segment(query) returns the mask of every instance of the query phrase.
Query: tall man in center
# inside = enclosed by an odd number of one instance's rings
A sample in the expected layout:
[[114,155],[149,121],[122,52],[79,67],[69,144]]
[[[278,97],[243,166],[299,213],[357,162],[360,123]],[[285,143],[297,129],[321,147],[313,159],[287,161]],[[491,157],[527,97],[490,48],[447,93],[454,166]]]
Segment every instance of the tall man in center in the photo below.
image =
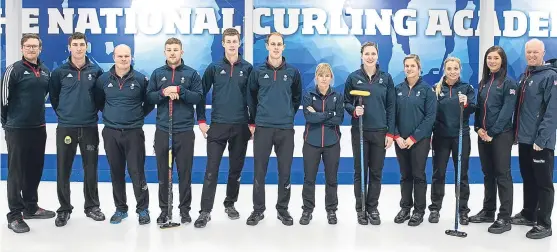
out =
[[301,103],[302,87],[301,75],[295,67],[287,63],[282,55],[285,46],[282,34],[275,32],[268,35],[265,46],[269,53],[265,63],[254,69],[250,75],[248,82],[249,93],[247,98],[249,110],[249,117],[250,129],[253,133],[254,144],[254,162],[253,211],[246,221],[248,225],[256,225],[264,218],[265,204],[265,179],[272,147],[274,147],[278,164],[278,198],[276,206],[278,219],[285,225],[293,225],[293,220],[288,211],[288,206],[290,199],[290,179],[294,145],[294,117]]
[[[232,27],[223,31],[222,44],[225,50],[225,56],[220,60],[209,65],[204,74],[202,80],[204,96],[196,107],[198,121],[200,130],[207,140],[207,163],[203,186],[200,215],[194,225],[199,228],[204,227],[211,218],[210,214],[214,204],[219,168],[224,150],[228,142],[229,156],[229,171],[226,197],[224,201],[225,211],[230,219],[239,219],[239,214],[234,205],[238,198],[241,174],[244,164],[248,142],[252,136],[248,126],[248,111],[246,102],[247,86],[247,81],[253,67],[250,63],[241,58],[238,51],[241,39],[238,31]],[[212,88],[211,128],[207,126],[205,113],[206,95]]]
[[184,64],[182,57],[183,53],[182,44],[178,38],[169,38],[165,43],[164,53],[167,60],[164,65],[154,70],[151,75],[147,90],[147,99],[149,103],[157,105],[157,115],[154,145],[157,163],[159,187],[159,205],[161,213],[157,220],[157,224],[163,224],[167,222],[168,216],[168,187],[169,179],[168,175],[169,127],[169,109],[171,103],[173,110],[172,130],[173,144],[172,149],[177,169],[179,184],[179,205],[181,220],[183,224],[192,222],[189,213],[191,209],[191,177],[193,162],[195,136],[193,130],[194,122],[194,110],[193,105],[199,103],[203,94],[200,75],[192,68]]

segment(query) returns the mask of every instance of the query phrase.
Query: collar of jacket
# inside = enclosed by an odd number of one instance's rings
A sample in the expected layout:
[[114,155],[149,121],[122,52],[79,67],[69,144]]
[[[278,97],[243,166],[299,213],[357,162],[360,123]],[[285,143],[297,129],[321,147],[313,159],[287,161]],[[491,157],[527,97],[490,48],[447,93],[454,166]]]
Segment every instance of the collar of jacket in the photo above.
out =
[[226,57],[226,55],[223,56],[223,62],[226,64],[230,65],[236,65],[240,64],[240,63],[242,60],[243,59],[241,54],[239,52],[238,55],[238,59],[232,64],[229,61]]
[[315,89],[311,89],[308,91],[312,94],[320,97],[325,96],[329,96],[335,92],[331,86],[330,85],[325,95],[322,94],[319,90],[318,85],[315,85]]
[[442,81],[443,86],[450,87],[457,87],[462,84],[461,78],[459,77],[457,81],[451,86],[448,85],[446,81],[446,76],[443,77],[443,83]]
[[[184,60],[182,59],[180,59],[180,64],[175,67],[174,70],[181,70],[184,66]],[[165,59],[165,66],[167,70],[173,70],[173,68],[169,65],[167,61]]]
[[37,64],[35,64],[29,61],[22,56],[22,63],[23,61],[24,65],[29,66],[35,69],[36,70],[40,70],[40,66],[44,63],[39,59],[41,58],[37,58]]
[[266,57],[265,62],[265,64],[269,69],[276,70],[282,69],[286,64],[286,60],[284,56],[282,56],[282,61],[280,66],[276,68],[269,63],[269,59],[270,58]]
[[115,69],[115,65],[113,65],[110,69],[109,71],[113,77],[114,77],[118,80],[119,79],[126,79],[132,77],[134,74],[134,69],[132,65],[130,65],[130,70],[121,78],[117,75]]
[[[423,79],[421,75],[416,82],[414,86],[415,87],[422,83],[423,81]],[[410,88],[409,85],[407,78],[404,79],[404,84],[409,88]]]
[[[365,64],[361,64],[360,67],[360,72],[368,82],[373,83],[373,81],[367,78],[369,77],[365,70],[364,65]],[[376,71],[374,75],[370,77],[374,80],[376,80],[380,75],[380,68],[379,64],[376,64]]]
[[80,68],[79,68],[73,64],[73,62],[71,60],[71,56],[69,56],[68,59],[68,65],[75,70],[80,70],[84,69],[89,66],[90,62],[91,63],[89,58],[87,57],[89,56],[85,56],[85,64]]

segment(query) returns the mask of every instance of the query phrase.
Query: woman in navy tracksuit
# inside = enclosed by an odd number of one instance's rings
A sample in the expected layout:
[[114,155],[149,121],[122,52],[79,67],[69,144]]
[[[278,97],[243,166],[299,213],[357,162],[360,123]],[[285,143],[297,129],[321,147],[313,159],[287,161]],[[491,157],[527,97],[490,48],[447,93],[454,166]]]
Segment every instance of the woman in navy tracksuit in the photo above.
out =
[[433,170],[431,196],[430,214],[428,219],[430,223],[438,223],[443,200],[445,193],[445,180],[447,164],[451,152],[455,171],[454,176],[456,181],[459,152],[458,154],[460,119],[460,106],[463,105],[462,126],[461,178],[460,182],[459,219],[460,224],[464,225],[468,225],[468,212],[469,214],[468,201],[470,193],[468,179],[469,158],[471,149],[470,140],[469,116],[475,111],[475,105],[476,101],[474,88],[470,85],[461,81],[460,77],[461,69],[461,63],[458,58],[448,57],[444,62],[444,75],[440,82],[436,84],[434,88],[437,99],[437,114],[434,126],[432,142]]
[[[412,54],[405,57],[404,62],[404,69],[406,76],[405,81],[396,86],[396,104],[395,137],[396,144],[395,149],[400,168],[401,176],[401,198],[400,205],[401,209],[394,219],[395,223],[402,223],[409,219],[408,226],[416,226],[422,223],[425,211],[427,184],[425,170],[430,147],[430,141],[436,114],[437,103],[434,91],[430,85],[423,81],[420,75],[421,69],[420,60],[417,55]],[[410,211],[413,206],[415,211],[410,217]]]
[[343,120],[344,115],[343,100],[341,93],[336,92],[330,85],[333,78],[332,68],[326,63],[322,63],[317,66],[315,79],[316,83],[315,89],[309,89],[304,95],[302,100],[304,116],[307,121],[304,134],[303,158],[304,162],[304,181],[302,194],[303,202],[303,212],[299,222],[303,225],[308,225],[312,217],[312,213],[315,206],[315,181],[320,161],[323,160],[324,165],[326,185],[325,186],[325,200],[328,224],[337,224],[336,212],[338,203],[337,192],[337,177],[340,155],[340,139],[341,135],[339,127]]
[[[379,225],[381,221],[377,208],[381,189],[381,181],[386,151],[393,144],[394,136],[395,92],[391,74],[380,70],[377,61],[378,55],[377,44],[368,42],[362,45],[361,52],[362,63],[361,68],[351,73],[346,80],[344,92],[345,109],[352,116],[351,125],[351,136],[354,161],[354,193],[356,200],[356,207],[358,223],[362,225],[367,225],[368,221],[373,225]],[[363,116],[362,120],[363,131],[364,167],[368,167],[364,171],[365,177],[369,177],[368,190],[365,201],[366,213],[362,212],[361,189],[361,174],[359,116]],[[359,103],[359,98],[349,94],[353,90],[362,90],[369,91],[370,95],[362,98],[363,107]]]
[[[487,230],[491,233],[499,234],[511,230],[510,222],[513,202],[513,183],[511,175],[511,151],[514,140],[512,118],[517,98],[517,84],[507,76],[507,58],[503,49],[498,46],[493,46],[486,51],[484,59],[483,74],[479,87],[477,107],[474,126],[478,134],[478,150],[484,178],[484,201],[482,210],[476,215],[469,218],[471,223],[494,222]],[[498,191],[501,205],[500,206],[499,213],[495,222],[496,200]]]

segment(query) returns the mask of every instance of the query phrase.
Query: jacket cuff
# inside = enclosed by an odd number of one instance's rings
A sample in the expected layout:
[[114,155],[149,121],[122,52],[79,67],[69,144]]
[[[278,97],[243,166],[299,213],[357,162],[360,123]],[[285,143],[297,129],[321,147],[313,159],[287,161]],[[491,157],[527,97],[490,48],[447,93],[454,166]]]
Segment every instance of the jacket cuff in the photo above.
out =
[[468,103],[466,103],[463,107],[463,108],[467,108],[468,107]]
[[177,89],[177,93],[180,94],[180,86],[178,84]]
[[256,127],[256,124],[249,124],[250,127]]
[[354,112],[352,114],[353,118],[359,118],[356,114],[355,112],[357,111],[355,109]]
[[387,132],[386,137],[394,138],[395,136],[389,133],[388,134]]
[[417,143],[416,139],[412,136],[410,136],[409,139],[413,141],[415,143]]
[[198,120],[198,124],[205,123],[206,123],[206,120]]
[[394,140],[398,140],[396,139],[400,138],[400,135],[394,135]]

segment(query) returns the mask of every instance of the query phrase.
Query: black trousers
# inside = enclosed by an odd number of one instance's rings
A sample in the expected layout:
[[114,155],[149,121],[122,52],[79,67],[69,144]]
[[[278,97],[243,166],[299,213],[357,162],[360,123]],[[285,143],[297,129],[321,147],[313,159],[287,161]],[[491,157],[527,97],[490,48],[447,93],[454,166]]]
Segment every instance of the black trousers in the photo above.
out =
[[508,131],[493,137],[492,142],[485,142],[478,137],[478,148],[480,160],[484,177],[484,193],[483,210],[494,213],[496,210],[496,203],[497,193],[499,196],[500,204],[498,219],[504,219],[509,220],[511,216],[513,205],[513,182],[511,174],[511,153],[514,137],[512,131]]
[[401,176],[401,196],[400,207],[403,209],[411,209],[414,205],[414,213],[424,213],[426,206],[426,200],[427,184],[425,171],[428,155],[430,148],[430,138],[424,138],[416,143],[409,149],[400,149],[395,142],[395,149],[400,168]]
[[[192,198],[191,191],[191,176],[192,172],[195,137],[193,130],[183,132],[173,133],[173,140],[172,147],[173,157],[177,169],[179,188],[179,203],[178,207],[181,213],[185,213],[191,211],[191,202]],[[159,187],[158,198],[159,196],[159,206],[162,211],[168,211],[168,201],[169,167],[169,133],[156,128],[155,134],[154,147],[156,156],[158,173]]]
[[78,145],[80,149],[84,174],[84,186],[83,190],[85,202],[84,205],[84,212],[87,213],[92,209],[100,206],[98,191],[98,149],[99,141],[98,126],[91,127],[57,127],[56,134],[57,156],[57,191],[60,207],[57,211],[58,213],[65,212],[72,212],[73,208],[71,204],[70,179],[72,168]]
[[[377,210],[381,189],[382,174],[386,152],[385,143],[386,131],[363,131],[363,141],[364,163],[364,177],[369,178],[367,188],[366,207],[367,211]],[[352,148],[354,159],[354,195],[356,199],[355,211],[361,211],[362,204],[361,199],[361,177],[360,144],[360,135],[358,127],[351,127],[351,134]]]
[[319,165],[321,160],[323,160],[324,166],[326,184],[325,185],[325,207],[326,211],[336,211],[338,204],[337,190],[338,184],[337,180],[340,155],[340,143],[337,142],[336,144],[324,147],[316,147],[304,142],[303,151],[304,173],[304,181],[302,193],[303,204],[302,209],[306,212],[312,212],[315,207],[315,183]]
[[8,158],[7,162],[8,168],[7,186],[8,206],[10,211],[7,215],[8,222],[12,222],[16,219],[20,219],[23,211],[30,213],[35,213],[38,209],[38,187],[43,173],[45,148],[47,135],[45,126],[40,128],[24,129],[5,128],[5,138],[7,145]]
[[[452,158],[455,172],[454,171],[455,185],[457,180],[458,156],[459,137],[438,137],[434,135],[432,140],[433,158],[433,168],[431,196],[432,203],[429,207],[429,211],[440,211],[445,193],[445,186],[446,170],[450,155],[452,154]],[[469,163],[469,159],[471,148],[469,135],[463,136],[462,135],[462,142],[461,165],[460,189],[459,212],[467,214],[469,213],[468,203],[470,192],[468,177]]]
[[278,197],[276,207],[277,211],[287,211],[291,194],[291,189],[290,180],[294,146],[294,129],[281,129],[275,128],[257,127],[254,133],[254,175],[253,196],[254,212],[263,212],[266,210],[265,199],[265,178],[267,173],[269,160],[273,146],[277,157],[278,167]]
[[144,210],[148,209],[149,201],[149,193],[145,175],[145,157],[146,153],[145,146],[145,136],[142,128],[130,129],[115,129],[105,126],[102,132],[104,143],[104,147],[110,168],[114,202],[117,211],[124,212],[128,211],[125,176],[127,163],[128,172],[132,182],[136,203],[136,212],[138,213]]
[[247,124],[230,124],[212,123],[207,133],[207,163],[201,199],[201,208],[200,212],[211,212],[214,202],[218,179],[219,169],[224,151],[228,142],[229,160],[229,171],[226,195],[224,202],[225,207],[233,206],[238,199],[240,184],[241,173],[243,169],[248,143],[251,137],[251,133]]
[[551,227],[551,218],[554,202],[553,170],[554,164],[554,150],[546,148],[540,151],[534,151],[533,145],[523,144],[519,144],[519,160],[520,170],[523,180],[523,195],[524,199],[522,214],[526,219],[536,221],[538,225],[546,227]]

